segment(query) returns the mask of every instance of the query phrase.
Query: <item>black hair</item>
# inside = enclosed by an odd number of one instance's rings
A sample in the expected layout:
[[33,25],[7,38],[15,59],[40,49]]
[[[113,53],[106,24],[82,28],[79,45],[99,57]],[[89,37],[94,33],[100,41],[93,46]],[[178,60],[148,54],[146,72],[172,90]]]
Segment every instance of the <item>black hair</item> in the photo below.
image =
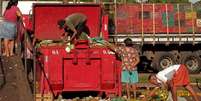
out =
[[10,0],[8,3],[7,7],[6,8],[6,9],[10,9],[13,5],[17,5],[18,4],[18,0]]
[[130,38],[126,38],[124,41],[125,45],[130,47],[134,44],[132,44],[132,40]]
[[60,29],[64,28],[65,20],[61,19],[62,20],[58,20],[57,24],[58,24]]

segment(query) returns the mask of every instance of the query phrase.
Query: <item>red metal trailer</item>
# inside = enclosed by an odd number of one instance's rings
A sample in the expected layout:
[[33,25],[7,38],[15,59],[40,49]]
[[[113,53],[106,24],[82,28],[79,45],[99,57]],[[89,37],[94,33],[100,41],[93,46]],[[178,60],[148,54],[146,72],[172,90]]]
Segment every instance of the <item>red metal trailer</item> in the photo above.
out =
[[122,4],[117,6],[117,16],[115,20],[117,20],[117,25],[116,25],[118,34],[119,33],[150,33],[148,34],[155,33],[187,33],[200,32],[201,30],[199,24],[196,24],[197,19],[199,19],[197,13],[198,13],[194,7],[190,4]]
[[134,4],[120,4],[116,5],[114,21],[115,21],[115,34],[109,36],[117,43],[122,43],[127,37],[131,38],[133,42],[140,45],[141,49],[141,55],[143,59],[141,59],[141,67],[152,67],[150,68],[156,71],[159,71],[173,64],[179,63],[186,64],[188,69],[190,73],[199,73],[201,69],[201,57],[200,59],[201,50],[200,46],[201,42],[201,28],[200,24],[201,14],[200,5],[195,5],[188,3],[173,4],[169,3],[142,3],[138,4],[136,3]]
[[[112,52],[106,48],[93,48],[89,47],[89,43],[85,40],[80,40],[75,45],[75,49],[72,49],[70,53],[65,51],[66,45],[42,46],[36,50],[41,53],[38,59],[38,63],[37,70],[38,68],[37,74],[39,87],[37,93],[42,95],[49,94],[57,95],[63,92],[80,91],[91,91],[104,92],[107,94],[112,94],[121,95],[121,84],[120,79],[121,67],[120,69],[121,64],[116,58],[113,52]],[[37,39],[43,40],[48,39],[57,40],[60,38],[62,31],[57,26],[57,20],[64,18],[68,15],[75,12],[80,12],[84,14],[88,17],[87,25],[89,28],[91,37],[99,36],[101,29],[101,20],[107,24],[106,20],[102,19],[101,10],[101,6],[96,4],[81,4],[77,5],[51,4],[35,4],[33,8],[34,26],[34,31]]]

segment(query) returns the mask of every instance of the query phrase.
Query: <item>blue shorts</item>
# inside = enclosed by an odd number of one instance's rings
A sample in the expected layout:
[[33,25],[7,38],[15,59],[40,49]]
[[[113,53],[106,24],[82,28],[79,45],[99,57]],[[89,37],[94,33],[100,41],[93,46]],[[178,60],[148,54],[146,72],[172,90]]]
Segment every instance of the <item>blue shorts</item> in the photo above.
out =
[[10,39],[14,39],[16,36],[17,31],[16,28],[16,24],[11,22],[5,21],[1,22],[0,23],[0,30],[1,28],[0,33],[0,38]]
[[126,70],[122,70],[122,72],[121,79],[122,83],[128,83],[133,84],[138,82],[138,74],[137,70],[130,71]]

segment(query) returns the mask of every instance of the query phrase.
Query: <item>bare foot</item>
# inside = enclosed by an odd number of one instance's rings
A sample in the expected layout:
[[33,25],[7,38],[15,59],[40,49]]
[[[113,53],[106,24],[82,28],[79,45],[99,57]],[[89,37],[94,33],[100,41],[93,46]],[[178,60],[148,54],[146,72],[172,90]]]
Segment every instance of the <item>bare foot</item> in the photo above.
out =
[[6,53],[3,53],[2,56],[6,56]]
[[10,56],[14,56],[14,53],[10,53],[9,57]]
[[9,57],[10,55],[6,53],[3,53],[2,56],[4,56]]
[[11,55],[7,54],[6,53],[6,57],[9,57]]

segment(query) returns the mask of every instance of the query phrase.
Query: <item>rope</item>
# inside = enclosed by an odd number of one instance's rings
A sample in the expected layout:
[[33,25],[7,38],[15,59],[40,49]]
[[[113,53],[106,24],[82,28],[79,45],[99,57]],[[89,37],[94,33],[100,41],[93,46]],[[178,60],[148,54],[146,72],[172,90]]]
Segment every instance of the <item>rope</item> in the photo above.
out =
[[153,45],[155,45],[155,26],[156,28],[155,23],[155,4],[154,3],[152,4],[153,10],[153,38],[154,42],[153,40]]
[[[192,25],[193,37],[193,46],[195,43],[195,32],[194,19],[193,15],[192,16]],[[191,2],[191,11],[192,13],[191,14],[193,14],[193,5]]]
[[143,44],[144,40],[144,18],[143,11],[144,13],[143,4],[142,2],[141,7],[141,25],[142,31],[141,29],[142,42],[141,44]]
[[166,22],[167,30],[166,28],[167,32],[168,43],[169,45],[169,25],[168,12],[168,6],[169,5],[165,4],[166,10]]
[[178,16],[177,15],[178,19],[179,32],[179,46],[181,43],[181,23],[180,19],[181,21],[180,17],[180,13],[179,4],[177,4],[177,8]]

